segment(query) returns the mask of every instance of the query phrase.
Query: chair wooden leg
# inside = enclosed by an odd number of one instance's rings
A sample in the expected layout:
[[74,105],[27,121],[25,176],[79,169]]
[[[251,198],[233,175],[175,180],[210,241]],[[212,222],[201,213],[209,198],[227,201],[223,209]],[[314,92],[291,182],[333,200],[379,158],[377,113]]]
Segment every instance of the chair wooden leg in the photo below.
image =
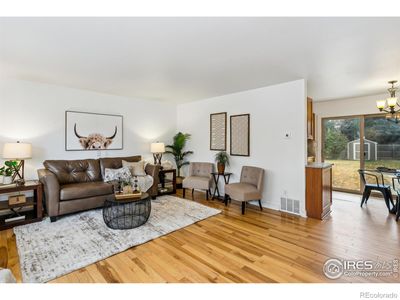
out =
[[206,191],[206,200],[209,200],[209,196],[208,189]]
[[194,200],[194,189],[192,189],[192,200]]
[[187,189],[183,188],[183,198],[185,198],[185,194],[186,190]]
[[226,193],[224,196],[224,203],[226,207],[228,204],[228,198],[229,200],[228,196],[229,197]]
[[246,214],[245,213],[246,207],[246,203],[244,200],[242,203],[242,215]]
[[261,200],[258,200],[259,205],[261,212],[263,210],[262,203],[261,205]]

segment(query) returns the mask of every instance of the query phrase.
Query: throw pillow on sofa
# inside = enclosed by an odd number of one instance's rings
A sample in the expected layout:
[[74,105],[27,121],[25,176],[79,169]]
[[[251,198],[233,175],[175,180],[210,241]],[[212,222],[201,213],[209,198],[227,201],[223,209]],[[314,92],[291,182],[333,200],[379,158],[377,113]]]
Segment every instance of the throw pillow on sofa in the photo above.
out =
[[123,160],[122,159],[122,163],[123,167],[125,167],[129,168],[130,172],[131,172],[132,176],[145,176],[147,175],[145,171],[145,161],[142,160],[138,162],[130,162]]
[[129,182],[131,178],[132,177],[131,172],[128,167],[121,167],[123,168],[115,169],[105,168],[104,175],[104,182],[113,182],[121,180],[123,181],[127,181]]

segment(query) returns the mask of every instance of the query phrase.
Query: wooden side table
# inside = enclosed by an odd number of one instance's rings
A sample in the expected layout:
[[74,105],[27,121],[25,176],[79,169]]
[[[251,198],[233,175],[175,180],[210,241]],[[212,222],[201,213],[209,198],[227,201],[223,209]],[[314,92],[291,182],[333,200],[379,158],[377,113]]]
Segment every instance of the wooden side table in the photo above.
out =
[[[33,191],[33,197],[26,197],[26,202],[13,205],[9,204],[8,200],[0,201],[0,211],[4,211],[9,210],[10,214],[0,215],[0,230],[4,230],[15,226],[20,225],[41,221],[43,217],[43,205],[42,207],[43,189],[42,184],[38,181],[26,181],[25,184],[20,186],[6,187],[2,188],[0,185],[0,194],[12,194],[24,192],[29,191]],[[25,216],[25,219],[21,220],[13,221],[6,223],[6,220],[14,215],[17,216]],[[30,210],[18,211],[24,207],[28,207],[33,205],[33,209]]]
[[224,180],[225,184],[229,184],[230,176],[233,174],[229,172],[222,173],[214,172],[210,173],[213,177],[214,182],[215,186],[214,192],[212,198],[214,201],[216,194],[218,199],[223,200],[221,197],[218,186],[219,180],[221,176],[225,179]]
[[[164,170],[164,169],[159,171],[159,181],[158,194],[159,196],[163,195],[174,194],[176,193],[176,169],[170,169]],[[167,174],[171,174],[173,178],[167,178]]]

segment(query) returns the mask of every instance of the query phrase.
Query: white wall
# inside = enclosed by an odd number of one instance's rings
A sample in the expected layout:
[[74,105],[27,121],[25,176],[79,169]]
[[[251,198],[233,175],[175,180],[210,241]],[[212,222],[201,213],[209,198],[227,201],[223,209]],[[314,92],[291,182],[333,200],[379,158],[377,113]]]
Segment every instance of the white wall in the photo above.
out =
[[347,116],[361,115],[376,114],[380,113],[376,106],[376,101],[382,99],[388,98],[388,94],[377,94],[379,95],[374,95],[359,97],[335,100],[315,102],[313,104],[314,113],[316,114],[316,118],[317,140],[316,146],[317,160],[321,161],[322,142],[321,139],[322,134],[321,127],[322,118],[330,117]]
[[[242,164],[263,167],[266,171],[263,205],[275,209],[279,209],[280,198],[286,190],[288,197],[301,200],[301,214],[305,215],[304,197],[305,189],[304,167],[306,160],[306,88],[305,81],[301,80],[180,105],[165,104],[158,102],[126,98],[83,90],[19,80],[0,80],[0,150],[5,142],[15,141],[30,142],[33,146],[33,158],[26,161],[26,178],[30,179],[37,178],[36,169],[41,167],[44,159],[70,159],[93,158],[100,156],[115,156],[140,154],[147,158],[151,156],[149,149],[151,142],[158,141],[170,142],[172,137],[178,130],[192,134],[192,139],[188,144],[188,149],[196,151],[190,161],[208,161],[213,162],[216,151],[209,151],[209,114],[226,111],[229,115],[247,113],[251,113],[251,157],[231,157],[232,182],[238,181]],[[116,114],[122,114],[124,118],[124,149],[104,151],[65,151],[64,131],[66,110],[72,110]],[[292,135],[290,139],[283,138],[287,131]],[[229,146],[229,127],[228,129],[228,148]]]
[[[301,213],[305,216],[305,173],[306,151],[306,84],[303,79],[291,82],[222,96],[185,104],[178,105],[177,112],[177,122],[178,130],[192,134],[192,139],[188,144],[187,149],[196,152],[190,157],[190,161],[203,161],[214,162],[214,156],[217,151],[209,151],[209,117],[210,113],[227,112],[228,116],[236,114],[250,113],[250,157],[244,157],[232,156],[230,169],[234,174],[230,182],[238,182],[242,165],[250,165],[264,168],[266,172],[264,187],[264,196],[262,200],[263,206],[279,210],[280,204],[280,198],[286,190],[288,198],[301,200]],[[291,139],[284,138],[286,132],[290,133]],[[229,118],[228,121],[228,143],[227,147],[229,150]]]
[[[169,142],[176,131],[176,105],[150,101],[133,99],[52,85],[16,80],[0,80],[0,152],[5,142],[13,142],[18,140],[33,143],[33,158],[26,161],[26,179],[37,178],[36,169],[41,167],[44,159],[71,159],[94,158],[100,156],[111,156],[134,155],[139,154],[145,157],[151,157],[150,148],[150,143],[157,140]],[[86,151],[65,151],[65,110],[72,110],[123,115],[124,129],[124,150]]]

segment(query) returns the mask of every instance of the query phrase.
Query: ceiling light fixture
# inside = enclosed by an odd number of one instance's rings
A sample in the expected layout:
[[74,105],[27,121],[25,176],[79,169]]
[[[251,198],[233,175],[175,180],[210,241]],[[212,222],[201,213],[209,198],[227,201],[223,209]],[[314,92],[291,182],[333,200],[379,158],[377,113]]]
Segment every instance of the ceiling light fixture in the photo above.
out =
[[378,109],[382,112],[387,112],[386,119],[393,122],[398,123],[400,122],[400,106],[397,100],[399,99],[396,96],[396,92],[398,88],[393,85],[398,82],[396,81],[398,80],[392,80],[388,82],[388,83],[392,85],[388,90],[389,94],[390,92],[390,97],[385,100],[380,100],[376,101],[376,105]]

